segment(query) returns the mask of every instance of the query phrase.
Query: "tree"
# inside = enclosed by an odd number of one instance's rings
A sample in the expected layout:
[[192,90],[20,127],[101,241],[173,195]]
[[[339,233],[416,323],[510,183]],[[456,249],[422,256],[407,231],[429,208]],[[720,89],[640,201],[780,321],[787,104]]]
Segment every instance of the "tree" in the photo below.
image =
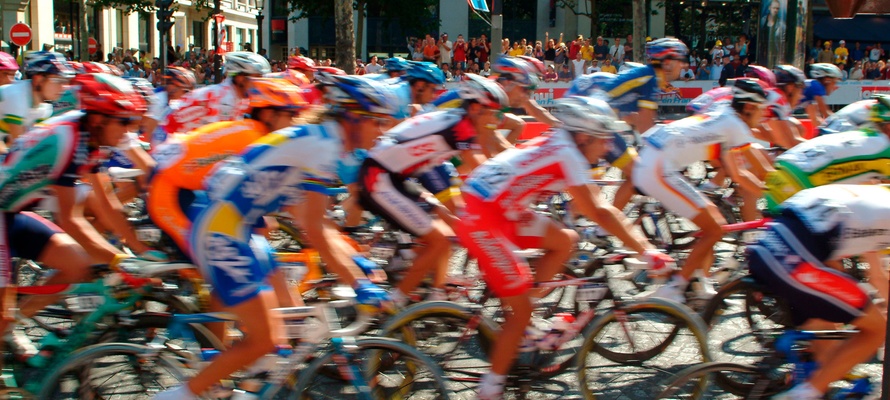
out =
[[353,13],[352,0],[335,0],[335,30],[336,36],[335,40],[336,46],[335,57],[337,66],[348,73],[354,73],[355,69],[355,38],[353,22]]

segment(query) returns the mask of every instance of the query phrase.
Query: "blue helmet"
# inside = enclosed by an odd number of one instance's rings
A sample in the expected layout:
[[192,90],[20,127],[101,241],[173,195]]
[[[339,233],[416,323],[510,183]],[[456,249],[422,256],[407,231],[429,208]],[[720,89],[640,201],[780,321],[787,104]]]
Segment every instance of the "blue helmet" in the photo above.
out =
[[390,72],[395,71],[404,71],[408,69],[408,61],[400,57],[390,57],[385,62],[385,69]]
[[396,118],[404,118],[411,97],[403,90],[398,90],[398,87],[382,82],[355,76],[331,76],[325,95],[332,105],[340,109],[364,115],[390,116]]
[[36,51],[25,54],[24,63],[24,72],[29,76],[41,74],[57,75],[69,79],[75,77],[75,71],[61,53],[45,51]]
[[408,61],[409,65],[407,71],[406,78],[410,81],[418,79],[440,85],[445,83],[445,75],[435,64],[428,62],[412,61]]

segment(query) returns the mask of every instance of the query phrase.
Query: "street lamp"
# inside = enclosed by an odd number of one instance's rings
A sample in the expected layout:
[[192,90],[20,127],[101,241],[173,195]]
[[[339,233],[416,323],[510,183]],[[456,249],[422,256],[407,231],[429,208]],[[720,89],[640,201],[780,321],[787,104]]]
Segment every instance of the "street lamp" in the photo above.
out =
[[265,0],[256,0],[256,7],[258,11],[257,18],[257,42],[256,50],[258,54],[262,48],[263,44],[263,21],[264,17],[262,13],[263,13],[264,5]]

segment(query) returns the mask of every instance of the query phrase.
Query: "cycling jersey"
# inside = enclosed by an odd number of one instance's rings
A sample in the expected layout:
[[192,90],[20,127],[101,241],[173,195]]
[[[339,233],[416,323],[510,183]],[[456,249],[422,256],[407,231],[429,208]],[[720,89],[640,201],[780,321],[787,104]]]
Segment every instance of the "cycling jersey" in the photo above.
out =
[[[432,230],[432,218],[428,215],[429,203],[420,197],[420,193],[405,184],[407,178],[421,176],[472,146],[477,132],[460,108],[423,114],[408,119],[387,132],[370,151],[359,173],[362,206],[366,209],[380,215],[401,229],[417,236],[423,236]],[[427,187],[431,192],[438,189]]]
[[166,132],[170,133],[191,131],[207,124],[220,121],[242,120],[249,107],[249,100],[245,98],[238,98],[232,79],[228,78],[220,84],[200,88],[191,92],[181,99],[181,103],[169,115],[165,127]]
[[767,188],[766,196],[768,209],[774,212],[779,204],[803,189],[835,183],[861,183],[890,176],[890,139],[882,133],[871,130],[861,130],[821,136],[799,144],[777,157],[775,164],[776,169],[768,174],[765,180]]
[[203,274],[213,285],[214,291],[227,306],[234,306],[252,298],[267,287],[264,279],[275,267],[271,249],[263,236],[252,235],[252,228],[262,221],[262,216],[278,211],[284,206],[298,204],[302,190],[326,193],[336,178],[337,160],[342,148],[341,129],[337,123],[327,122],[320,125],[305,125],[286,128],[269,134],[254,142],[238,156],[231,157],[217,164],[204,182],[209,194],[209,203],[195,219],[190,237],[190,252]]
[[611,107],[622,113],[629,113],[636,112],[641,108],[657,110],[658,106],[656,96],[662,92],[667,83],[653,67],[648,65],[627,70],[610,78],[602,72],[591,74],[588,79],[583,76],[577,86],[573,82],[573,88],[569,90],[577,95],[601,97],[609,103]]
[[808,105],[816,103],[815,102],[816,97],[822,97],[826,96],[826,91],[824,85],[816,79],[809,79],[805,81],[805,87],[803,92],[803,96],[798,106],[800,108],[806,108]]
[[0,87],[0,133],[7,134],[10,132],[9,126],[13,125],[20,126],[26,131],[32,128],[35,123],[40,122],[52,116],[53,112],[52,104],[44,103],[33,106],[33,100],[30,80],[24,80],[22,81],[16,81],[10,84]]
[[202,190],[204,180],[215,164],[233,155],[239,154],[249,145],[268,132],[264,124],[254,120],[247,119],[240,121],[227,121],[214,123],[185,134],[176,135],[158,146],[153,153],[157,163],[147,198],[147,206],[149,214],[155,224],[172,238],[182,251],[186,251],[189,247],[187,241],[192,224],[187,212],[189,205],[187,200],[193,200],[193,195],[187,191]]
[[617,74],[602,72],[596,72],[591,74],[585,74],[573,80],[571,87],[566,91],[565,96],[590,96],[597,90],[601,90],[604,85],[617,77]]
[[168,92],[162,88],[155,89],[155,97],[156,101],[152,103],[144,117],[152,119],[158,122],[158,125],[153,132],[143,132],[148,135],[148,139],[151,144],[152,148],[164,142],[167,138],[167,130],[166,126],[170,115],[174,109],[178,109],[182,103],[182,99],[170,100]]
[[53,110],[52,115],[55,116],[63,114],[66,112],[80,109],[80,105],[78,97],[79,85],[67,85],[60,97],[58,101],[52,102],[52,106]]
[[885,223],[890,217],[890,189],[875,185],[830,185],[801,191],[780,205],[781,215],[769,227],[765,236],[749,248],[749,268],[754,276],[787,298],[793,310],[794,323],[798,325],[811,317],[842,323],[847,323],[861,316],[871,300],[850,277],[824,265],[824,261],[835,260],[887,248],[890,244],[890,231]]
[[525,293],[530,287],[533,277],[525,260],[512,253],[517,249],[539,247],[548,225],[548,219],[532,209],[530,205],[544,193],[560,192],[570,187],[586,185],[588,175],[589,163],[578,150],[570,134],[563,129],[557,129],[518,146],[507,150],[488,160],[470,174],[461,189],[466,205],[461,214],[461,223],[457,233],[463,245],[478,259],[479,267],[489,288],[499,297],[509,297]]
[[873,99],[868,99],[855,102],[848,105],[828,117],[817,129],[818,134],[822,135],[850,131],[858,129],[863,126],[870,123],[871,107],[878,102]]
[[[733,98],[732,87],[720,87],[708,91],[690,101],[687,105],[687,111],[697,114],[715,110],[718,107],[731,104]],[[778,90],[774,88],[767,88],[765,91],[767,95],[766,107],[763,116],[763,121],[775,120],[786,121],[790,119],[793,111],[785,96]]]
[[670,210],[685,218],[693,218],[710,202],[690,184],[680,172],[694,162],[719,159],[725,152],[749,146],[753,139],[750,128],[740,119],[731,107],[723,106],[713,111],[685,118],[649,131],[643,137],[644,145],[633,172],[633,180],[637,188],[647,195],[656,198]]

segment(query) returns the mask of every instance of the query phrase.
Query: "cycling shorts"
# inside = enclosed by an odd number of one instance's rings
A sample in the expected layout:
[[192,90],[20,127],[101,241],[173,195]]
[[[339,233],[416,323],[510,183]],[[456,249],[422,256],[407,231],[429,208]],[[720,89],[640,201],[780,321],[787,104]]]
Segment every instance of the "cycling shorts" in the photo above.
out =
[[[5,227],[4,231],[5,239],[3,244],[9,249],[8,254],[12,257],[39,261],[42,253],[53,236],[58,233],[63,233],[63,230],[48,220],[32,212],[21,212],[17,213],[5,213],[4,220]],[[0,260],[0,264],[8,268],[0,277],[0,287],[5,287],[11,282],[16,282],[14,272],[8,259]]]
[[637,153],[635,148],[627,144],[621,133],[615,132],[613,135],[613,139],[610,150],[605,157],[606,161],[611,165],[620,169],[622,169],[637,158]]
[[370,158],[365,160],[359,174],[360,196],[360,204],[364,209],[380,216],[401,230],[421,238],[433,230],[432,217],[428,214],[432,209],[432,205],[421,197],[420,187],[413,187],[408,184],[406,179],[398,174],[388,171],[376,161]]
[[824,237],[812,238],[812,234],[798,218],[786,213],[769,224],[766,234],[756,244],[748,247],[748,258],[750,272],[755,278],[786,299],[793,310],[792,320],[795,325],[800,325],[808,319],[817,318],[838,323],[848,323],[864,315],[863,311],[871,302],[869,296],[860,288],[855,280],[843,273],[824,265],[822,260],[809,251],[803,243],[811,242],[816,243],[824,241]]
[[418,179],[422,186],[434,194],[437,199],[441,202],[445,202],[455,197],[460,195],[460,186],[461,182],[459,174],[454,166],[451,162],[446,162],[421,175]]
[[539,248],[551,222],[548,218],[529,209],[523,211],[516,220],[510,220],[505,217],[505,212],[496,203],[486,202],[471,194],[464,194],[466,206],[461,213],[460,222],[456,234],[471,255],[477,258],[479,268],[488,287],[497,297],[510,297],[524,294],[531,288],[534,276],[526,260],[514,252],[518,249]]
[[262,291],[271,290],[265,279],[275,270],[277,265],[275,261],[272,248],[262,235],[251,234],[253,224],[246,224],[234,204],[223,201],[217,201],[205,208],[196,218],[190,240],[191,244],[190,251],[205,280],[211,283],[215,295],[227,306],[235,306],[254,298]]
[[661,155],[661,151],[653,147],[645,147],[642,152],[633,170],[633,181],[635,186],[641,193],[654,198],[663,204],[666,209],[684,218],[691,219],[700,214],[710,202],[705,195],[696,190],[693,186],[681,173],[671,166]]

